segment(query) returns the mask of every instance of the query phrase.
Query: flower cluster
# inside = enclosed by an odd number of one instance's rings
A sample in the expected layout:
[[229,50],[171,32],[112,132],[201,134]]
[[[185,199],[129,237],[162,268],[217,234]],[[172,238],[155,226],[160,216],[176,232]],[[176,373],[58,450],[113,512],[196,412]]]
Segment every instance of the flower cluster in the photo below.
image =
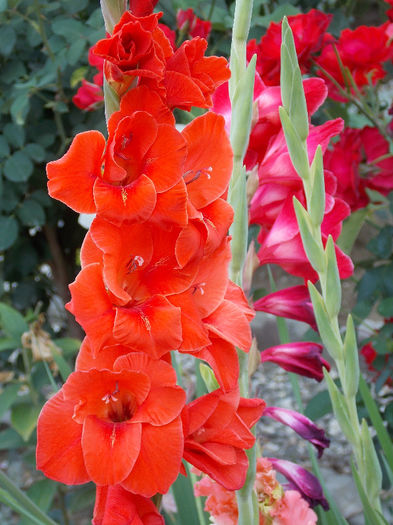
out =
[[[256,477],[254,486],[257,496],[259,511],[259,525],[290,525],[294,524],[313,525],[317,523],[317,516],[297,489],[284,491],[276,479],[276,474],[272,464],[267,458],[257,458]],[[238,521],[238,511],[235,493],[226,489],[206,476],[195,484],[195,496],[206,496],[205,510],[211,515],[216,525],[236,525]],[[306,475],[304,471],[299,474],[299,479]]]
[[[229,280],[230,240],[227,233],[234,213],[225,199],[232,168],[232,155],[223,117],[211,112],[195,119],[180,133],[175,126],[173,108],[211,107],[214,90],[230,76],[225,58],[205,57],[206,41],[199,37],[184,42],[175,52],[159,25],[160,14],[144,13],[140,16],[126,10],[111,35],[95,44],[94,53],[104,60],[104,75],[120,99],[120,108],[108,119],[108,139],[96,130],[77,134],[65,156],[47,165],[49,194],[79,213],[92,213],[96,215],[80,251],[81,271],[70,286],[72,298],[67,307],[86,333],[76,363],[76,368],[58,393],[44,405],[38,423],[37,465],[48,477],[70,485],[93,481],[98,488],[93,524],[98,525],[163,522],[148,499],[157,493],[166,493],[181,471],[183,458],[231,490],[239,489],[244,484],[248,463],[245,451],[256,441],[250,429],[263,413],[264,403],[261,399],[242,399],[238,390],[239,365],[235,346],[247,353],[251,345],[250,321],[254,316],[241,289]],[[212,367],[220,388],[187,404],[184,390],[178,386],[170,355],[173,350],[200,358]]]

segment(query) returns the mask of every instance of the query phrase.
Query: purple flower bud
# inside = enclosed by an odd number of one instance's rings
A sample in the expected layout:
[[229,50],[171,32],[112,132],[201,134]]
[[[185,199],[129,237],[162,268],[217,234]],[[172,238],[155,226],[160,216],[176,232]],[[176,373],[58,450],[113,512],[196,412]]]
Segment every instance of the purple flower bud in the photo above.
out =
[[330,371],[330,364],[321,357],[323,346],[313,342],[296,342],[273,346],[261,352],[261,362],[269,361],[277,364],[286,370],[297,374],[315,379],[320,382],[323,378],[323,367]]
[[274,292],[263,297],[254,303],[254,310],[270,313],[277,316],[300,321],[310,324],[313,329],[317,330],[313,308],[307,287],[303,285],[299,285]]
[[297,490],[301,493],[302,497],[307,500],[312,508],[320,504],[325,510],[329,510],[329,505],[324,496],[322,488],[318,479],[308,471],[296,464],[287,460],[272,458],[267,458],[272,464],[274,469],[276,470],[286,477],[289,482],[289,488]]
[[276,407],[267,407],[262,415],[270,417],[290,427],[302,437],[314,445],[318,451],[318,457],[322,457],[323,450],[329,446],[330,440],[326,438],[324,430],[316,426],[309,418],[298,412],[288,409]]

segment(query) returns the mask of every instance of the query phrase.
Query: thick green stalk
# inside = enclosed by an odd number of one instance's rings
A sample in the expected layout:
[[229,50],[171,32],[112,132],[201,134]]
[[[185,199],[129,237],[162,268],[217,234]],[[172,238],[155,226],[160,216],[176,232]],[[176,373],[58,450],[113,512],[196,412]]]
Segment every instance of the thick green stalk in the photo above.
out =
[[[302,102],[304,94],[293,38],[288,22],[285,18],[282,25],[283,33],[281,77],[282,83],[282,96],[284,107],[280,109],[281,119],[292,163],[302,180],[306,197],[306,208],[294,197],[294,206],[305,252],[309,261],[319,277],[321,294],[311,282],[308,283],[318,328],[323,342],[336,364],[342,389],[341,392],[325,369],[325,376],[335,415],[343,432],[352,446],[360,487],[359,491],[366,514],[373,517],[375,525],[381,524],[385,522],[381,514],[380,496],[382,476],[380,467],[368,427],[364,419],[360,425],[357,409],[356,398],[359,381],[359,364],[355,330],[352,319],[348,316],[346,333],[343,341],[340,333],[338,317],[341,307],[341,285],[333,240],[330,236],[324,248],[322,241],[321,227],[325,206],[322,151],[319,146],[310,166],[307,154],[307,144],[308,126],[304,122],[308,118],[305,106]],[[298,100],[297,104],[290,104],[294,100]]]
[[[230,137],[234,156],[232,176],[229,189],[228,199],[234,210],[234,222],[230,230],[232,237],[232,259],[230,269],[230,276],[233,281],[242,286],[243,269],[247,251],[248,219],[248,213],[246,191],[246,173],[243,161],[248,143],[251,126],[253,91],[255,71],[255,57],[247,68],[246,55],[246,48],[252,13],[253,0],[236,0],[230,59],[231,77],[229,84],[229,90],[232,108]],[[254,490],[256,455],[256,447],[248,451],[249,465],[245,484],[237,493],[237,498],[239,513],[238,525],[258,525],[259,521],[258,505]],[[249,396],[248,381],[248,356],[238,350],[240,369],[239,385],[241,394],[244,398]]]

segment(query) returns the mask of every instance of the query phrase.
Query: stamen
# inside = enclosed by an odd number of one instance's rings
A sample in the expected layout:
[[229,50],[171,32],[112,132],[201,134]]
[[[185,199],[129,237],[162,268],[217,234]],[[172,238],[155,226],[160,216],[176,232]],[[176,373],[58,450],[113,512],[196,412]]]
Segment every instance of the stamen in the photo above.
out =
[[139,267],[140,267],[144,264],[144,260],[142,256],[137,255],[133,257],[131,255],[131,257],[130,261],[127,263],[126,268],[128,272],[128,273],[132,273],[134,271]]
[[188,171],[184,173],[183,177],[184,179],[189,175],[195,173],[195,175],[189,180],[184,182],[188,185],[198,179],[201,175],[205,175],[210,181],[211,177],[211,173],[213,170],[212,166],[210,166],[206,168],[200,168],[202,169],[196,171],[192,170],[188,170]]

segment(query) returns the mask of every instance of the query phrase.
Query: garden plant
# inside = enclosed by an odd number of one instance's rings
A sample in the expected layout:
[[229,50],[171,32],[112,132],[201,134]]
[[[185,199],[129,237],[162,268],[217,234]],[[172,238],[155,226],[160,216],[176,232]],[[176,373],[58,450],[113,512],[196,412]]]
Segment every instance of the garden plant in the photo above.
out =
[[[159,0],[0,0],[2,32],[0,91],[0,417],[0,522],[11,525],[209,525],[389,525],[393,517],[393,0],[361,0]],[[340,474],[326,468],[326,456],[341,442]],[[283,445],[282,435],[294,440],[296,452]],[[336,490],[344,476],[347,482],[345,495]],[[284,401],[278,394],[283,385],[291,392]]]

